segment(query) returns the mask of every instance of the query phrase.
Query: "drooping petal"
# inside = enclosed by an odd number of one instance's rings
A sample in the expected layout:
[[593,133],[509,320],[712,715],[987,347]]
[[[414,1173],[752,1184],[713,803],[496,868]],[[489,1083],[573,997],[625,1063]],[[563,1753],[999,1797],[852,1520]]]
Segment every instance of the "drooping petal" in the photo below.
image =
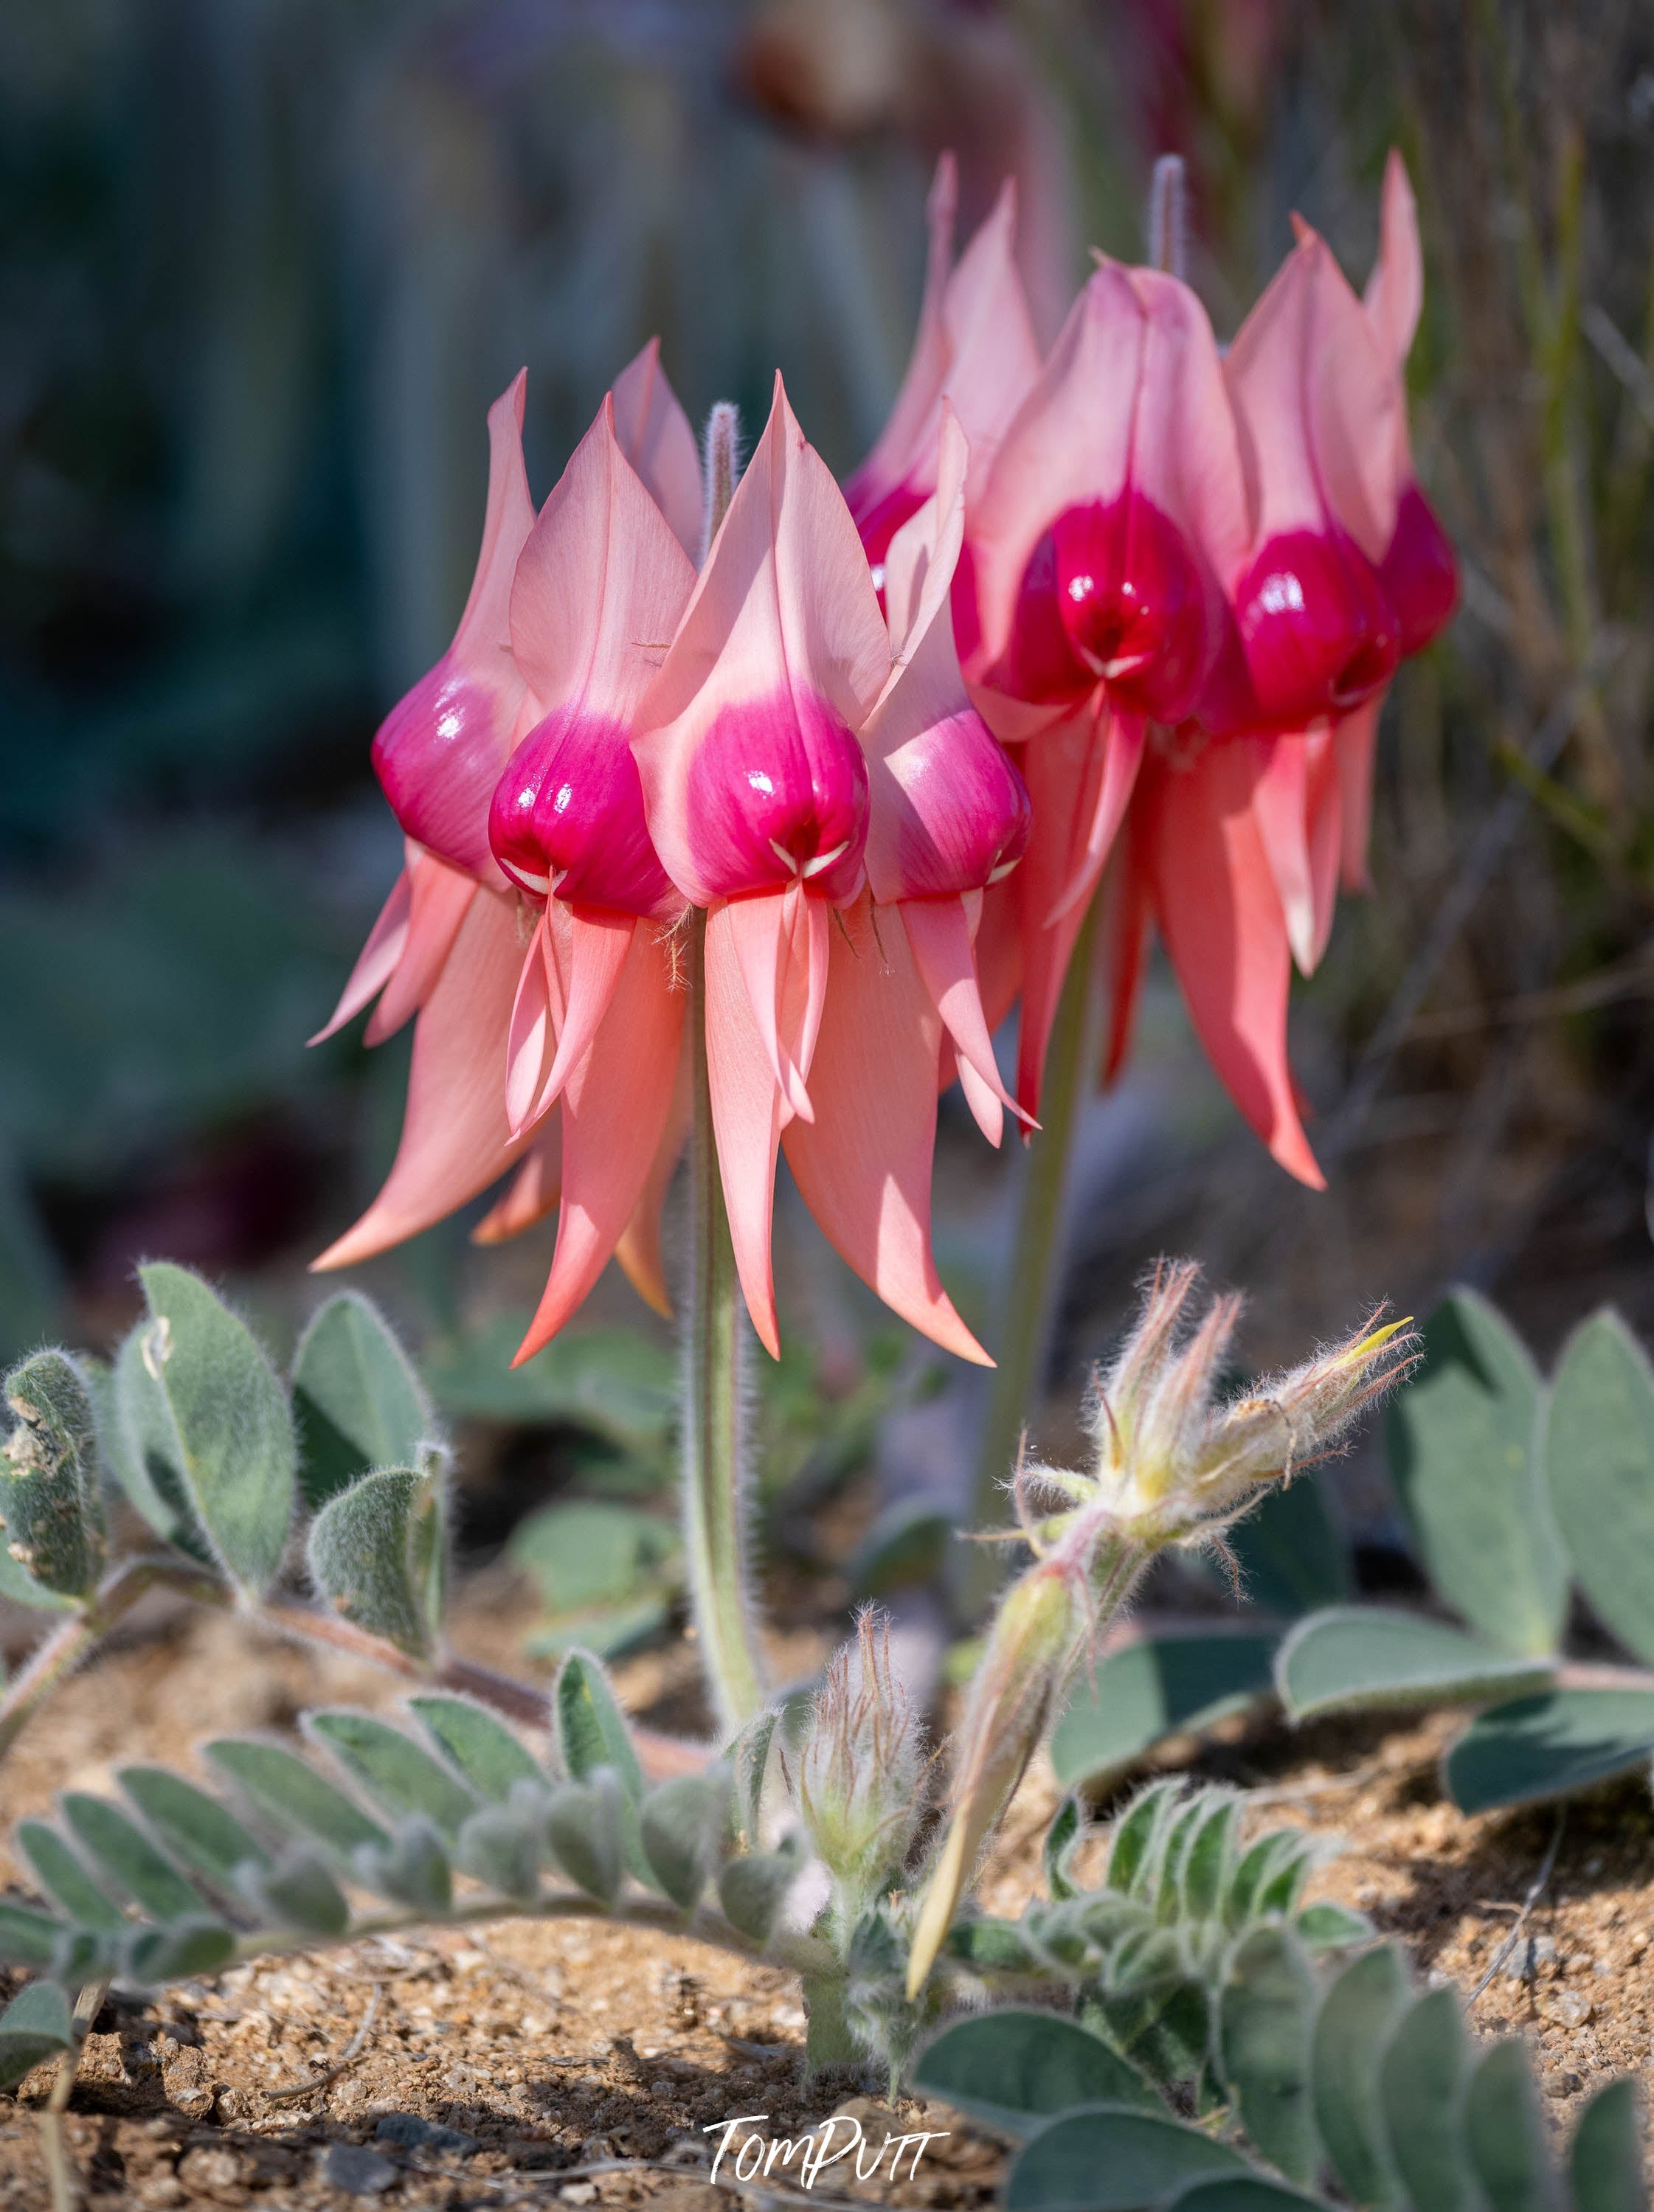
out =
[[1130,1054],[1141,995],[1152,915],[1151,889],[1142,855],[1143,837],[1138,824],[1128,824],[1102,888],[1100,967],[1105,996],[1106,1022],[1101,1083],[1105,1089],[1118,1079]]
[[373,764],[393,811],[406,834],[481,882],[499,883],[488,843],[488,803],[508,756],[523,694],[523,684],[509,651],[508,605],[516,561],[535,520],[520,449],[526,379],[524,371],[489,411],[490,465],[483,539],[471,590],[453,643],[439,662],[390,712],[374,738]]
[[531,1139],[504,1194],[471,1232],[471,1243],[481,1246],[494,1246],[525,1232],[558,1210],[562,1181],[562,1118],[555,1111],[535,1127]]
[[352,969],[328,1024],[307,1041],[313,1046],[325,1041],[350,1022],[381,992],[389,981],[406,948],[411,909],[410,870],[404,865]]
[[970,704],[958,663],[949,596],[964,534],[968,447],[957,417],[944,403],[937,492],[893,539],[886,563],[886,608],[896,657],[890,676],[860,736],[869,769],[868,881],[876,900],[884,904],[912,896],[942,896],[981,889],[1016,864],[1025,847],[1030,824],[1027,793],[1021,777]]
[[410,891],[407,938],[403,952],[367,1025],[364,1042],[372,1047],[387,1039],[425,1003],[450,952],[476,887],[474,878],[409,841],[405,870]]
[[1352,892],[1370,892],[1372,888],[1369,861],[1377,741],[1383,696],[1379,695],[1335,724],[1335,748],[1340,790],[1341,833],[1341,878],[1343,888]]
[[1423,310],[1424,274],[1415,201],[1402,155],[1393,147],[1388,155],[1381,197],[1379,252],[1364,294],[1364,307],[1384,356],[1398,377],[1406,364]]
[[779,1337],[770,1259],[775,1171],[781,1130],[782,1098],[750,999],[727,903],[713,907],[706,924],[704,1022],[711,1107],[726,1207],[741,1287],[755,1331],[771,1356],[779,1358]]
[[662,1250],[662,1213],[669,1188],[689,1135],[692,1113],[690,1056],[680,1048],[673,1099],[666,1126],[642,1193],[613,1255],[642,1299],[665,1319],[672,1319],[672,1305],[667,1285]]
[[1256,751],[1248,744],[1213,741],[1185,764],[1159,760],[1146,792],[1145,859],[1153,885],[1156,917],[1197,1034],[1231,1097],[1283,1167],[1315,1188],[1325,1184],[1301,1127],[1286,1051],[1291,956],[1282,907],[1251,806],[1259,769]]
[[855,738],[890,666],[886,637],[865,556],[837,484],[803,437],[777,377],[772,416],[730,505],[664,664],[632,728],[651,838],[670,877],[696,906],[803,880],[836,903],[852,897],[861,879],[867,810],[867,769]]
[[691,563],[698,561],[702,520],[702,489],[700,459],[694,432],[660,363],[660,340],[653,337],[615,380],[611,392],[615,431],[621,450],[659,507]]
[[562,982],[550,937],[550,929],[561,911],[548,906],[538,916],[524,954],[508,1032],[506,1086],[507,1117],[514,1134],[526,1130],[556,1046],[562,1016]]
[[788,1164],[810,1211],[835,1249],[889,1306],[943,1347],[978,1364],[991,1364],[940,1286],[930,1244],[931,1185],[941,1024],[911,955],[899,910],[882,912],[875,929],[871,900],[864,896],[833,932],[826,1006],[812,1079],[818,1119],[788,1124],[784,1139]]
[[559,1330],[588,1293],[631,1220],[648,1185],[674,1103],[685,994],[672,988],[670,956],[656,927],[642,918],[634,923],[630,947],[608,1012],[567,1084],[562,1097],[562,1183],[557,1241],[547,1286],[514,1364],[529,1358]]
[[403,1134],[385,1188],[360,1221],[312,1265],[318,1269],[337,1268],[368,1258],[432,1225],[496,1180],[520,1155],[525,1140],[513,1139],[507,1122],[502,1071],[522,948],[518,934],[515,898],[477,888],[448,959],[417,1022]]
[[1329,726],[1321,724],[1303,734],[1232,741],[1253,745],[1259,763],[1252,804],[1258,830],[1280,899],[1293,958],[1305,976],[1315,972],[1329,936],[1335,901],[1341,840],[1341,814],[1334,737]]
[[827,934],[830,925],[826,906],[796,884],[780,892],[757,895],[728,902],[724,926],[735,948],[751,1011],[783,1101],[783,1118],[813,1118],[806,1083],[819,1027],[828,973]]
[[978,1124],[993,1144],[1000,1142],[1003,1107],[1030,1120],[1001,1082],[978,988],[970,921],[964,899],[955,896],[909,899],[902,902],[901,912],[915,965],[958,1054],[962,1086]]
[[983,711],[1003,738],[1016,740],[1070,706],[1103,681],[1119,702],[1169,724],[1189,713],[1217,653],[1225,619],[1221,588],[1244,562],[1250,521],[1238,444],[1211,326],[1195,295],[1176,278],[1103,260],[1076,301],[1043,372],[1007,430],[970,521],[971,580],[977,634],[965,670]]

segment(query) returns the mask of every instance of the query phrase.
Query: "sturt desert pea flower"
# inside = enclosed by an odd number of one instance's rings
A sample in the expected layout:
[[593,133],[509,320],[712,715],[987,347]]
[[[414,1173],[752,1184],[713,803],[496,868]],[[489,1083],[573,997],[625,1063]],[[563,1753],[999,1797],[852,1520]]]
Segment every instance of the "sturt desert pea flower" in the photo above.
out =
[[[930,1249],[930,1181],[943,1023],[896,908],[886,929],[867,890],[870,768],[860,736],[891,678],[890,641],[854,524],[831,473],[805,441],[778,379],[770,421],[732,499],[667,658],[641,709],[634,737],[651,837],[670,878],[691,904],[705,910],[705,1022],[711,1105],[727,1209],[743,1292],[759,1338],[773,1353],[779,1347],[769,1255],[774,1174],[781,1142],[805,1200],[834,1247],[897,1312],[961,1357],[985,1358],[941,1289]],[[886,698],[895,736],[923,738],[909,718]],[[1004,827],[981,848],[989,872],[1011,831]],[[896,782],[881,763],[880,793]]]
[[1274,1483],[1285,1481],[1335,1447],[1363,1409],[1412,1370],[1419,1340],[1406,1322],[1367,1326],[1295,1368],[1225,1400],[1218,1390],[1242,1304],[1237,1297],[1216,1297],[1197,1320],[1193,1310],[1200,1270],[1191,1263],[1157,1267],[1135,1326],[1110,1366],[1095,1378],[1086,1424],[1096,1451],[1092,1467],[1073,1471],[1021,1464],[1012,1486],[1022,1534],[1036,1558],[1003,1597],[971,1688],[958,1739],[947,1828],[918,1917],[909,1966],[909,1996],[921,1989],[982,1850],[1082,1662],[1155,1553],[1168,1546],[1222,1547],[1224,1531]]
[[[514,550],[498,654],[513,669],[515,724],[502,750],[518,773],[477,781],[471,793],[487,845],[496,784],[504,794],[496,825],[507,872],[489,854],[490,885],[475,886],[449,956],[419,1017],[402,1142],[386,1186],[365,1217],[316,1264],[350,1265],[430,1224],[520,1162],[513,1186],[476,1232],[485,1242],[518,1232],[562,1202],[556,1259],[532,1341],[543,1341],[583,1295],[615,1247],[644,1295],[660,1300],[658,1208],[683,1130],[673,1123],[680,1004],[672,991],[660,925],[679,906],[643,838],[627,719],[662,651],[694,574],[683,540],[699,532],[699,471],[693,435],[660,372],[653,343],[623,373],[542,515]],[[629,1112],[604,1114],[619,1086]],[[547,908],[528,928],[526,898]]]
[[1226,623],[1221,583],[1244,559],[1250,531],[1240,453],[1211,328],[1196,297],[1176,276],[1103,261],[1079,297],[1042,375],[1007,431],[967,522],[969,566],[955,592],[955,622],[971,696],[997,734],[1014,744],[1033,799],[1032,842],[1012,890],[1019,928],[1024,1000],[1018,1089],[1025,1108],[1035,1109],[1052,1018],[1073,944],[1132,796],[1150,724],[1176,725],[1194,711],[1219,656]]
[[897,1875],[925,1815],[929,1796],[929,1765],[920,1715],[892,1667],[888,1618],[867,1607],[858,1616],[856,1639],[837,1648],[815,1696],[798,1759],[795,1798],[801,1818],[832,1881],[836,1915],[845,1934]]
[[1015,185],[1009,181],[955,265],[952,258],[958,191],[955,158],[942,155],[926,207],[929,243],[924,292],[913,352],[886,425],[872,451],[846,482],[844,493],[880,587],[891,539],[935,490],[942,406],[946,401],[962,423],[976,469],[982,470],[1040,369],[1040,354],[1013,252],[1016,225]]

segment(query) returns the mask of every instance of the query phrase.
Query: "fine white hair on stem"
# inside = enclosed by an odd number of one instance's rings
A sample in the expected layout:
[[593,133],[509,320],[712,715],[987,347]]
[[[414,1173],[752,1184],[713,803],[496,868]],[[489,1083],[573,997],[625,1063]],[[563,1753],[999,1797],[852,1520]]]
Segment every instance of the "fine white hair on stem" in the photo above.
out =
[[1183,279],[1186,274],[1188,256],[1186,168],[1182,156],[1168,154],[1157,159],[1152,171],[1148,211],[1148,261],[1152,267]]
[[709,410],[703,435],[702,461],[704,507],[700,563],[703,567],[739,479],[741,462],[739,413],[734,403],[721,399]]

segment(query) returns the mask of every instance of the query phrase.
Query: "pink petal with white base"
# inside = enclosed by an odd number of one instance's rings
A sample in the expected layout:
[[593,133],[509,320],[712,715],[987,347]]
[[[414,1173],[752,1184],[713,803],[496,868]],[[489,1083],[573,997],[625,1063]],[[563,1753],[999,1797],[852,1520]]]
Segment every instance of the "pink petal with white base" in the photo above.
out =
[[793,884],[783,892],[756,895],[728,902],[723,925],[733,943],[751,1011],[783,1101],[783,1118],[814,1118],[806,1085],[820,1024],[828,973],[829,914],[823,901],[808,896],[801,885]]
[[385,1187],[362,1218],[312,1265],[318,1269],[337,1268],[368,1258],[430,1226],[495,1182],[519,1156],[524,1141],[513,1138],[507,1123],[501,1073],[521,953],[514,898],[478,889],[441,975],[417,1022],[404,1127],[397,1155]]
[[698,559],[702,521],[702,484],[700,456],[694,432],[660,363],[660,340],[653,337],[614,381],[611,390],[615,431],[621,450],[656,502],[692,565]]
[[631,1220],[648,1182],[674,1103],[685,1000],[670,987],[670,956],[657,931],[637,926],[609,1012],[562,1092],[562,1204],[556,1246],[546,1288],[514,1364],[528,1358],[556,1334],[589,1292]]
[[489,799],[509,750],[524,689],[509,651],[508,605],[516,561],[535,520],[520,450],[526,375],[523,372],[488,412],[491,464],[483,544],[472,586],[453,641],[441,660],[386,716],[374,740],[373,765],[404,832],[481,882],[498,884],[487,836]]
[[940,1021],[912,957],[898,913],[885,912],[875,932],[869,899],[851,908],[833,935],[827,1000],[813,1073],[818,1121],[789,1124],[784,1139],[787,1160],[804,1199],[830,1243],[885,1304],[943,1347],[979,1364],[992,1364],[941,1288],[931,1249],[930,1212]]
[[885,628],[856,530],[831,474],[803,438],[778,377],[771,416],[732,501],[661,670],[644,700],[632,730],[651,839],[673,883],[696,906],[800,880],[836,903],[853,896],[860,881],[866,827],[866,769],[854,737],[882,685],[890,664]]
[[1144,854],[1153,885],[1156,915],[1196,1032],[1233,1101],[1282,1166],[1313,1188],[1325,1184],[1301,1127],[1286,1052],[1286,1023],[1292,960],[1281,905],[1252,808],[1258,772],[1256,751],[1248,744],[1213,742],[1185,767],[1159,762],[1149,791]]
[[1294,960],[1304,975],[1313,975],[1329,940],[1335,908],[1340,848],[1340,808],[1334,738],[1330,729],[1323,725],[1300,736],[1232,741],[1253,745],[1258,769],[1251,807],[1279,895]]

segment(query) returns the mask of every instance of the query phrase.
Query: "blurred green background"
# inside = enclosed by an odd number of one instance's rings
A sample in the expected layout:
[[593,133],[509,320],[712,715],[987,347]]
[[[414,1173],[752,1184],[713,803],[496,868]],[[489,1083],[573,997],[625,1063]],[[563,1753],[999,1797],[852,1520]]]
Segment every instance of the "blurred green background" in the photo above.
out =
[[[1649,1184],[1654,1115],[1654,816],[1648,765],[1654,637],[1654,14],[1634,0],[11,0],[0,16],[0,1340],[104,1342],[137,1311],[133,1261],[164,1253],[224,1279],[283,1350],[314,1295],[302,1268],[368,1197],[394,1142],[407,1043],[305,1051],[398,865],[398,839],[368,769],[376,720],[445,646],[470,577],[483,501],[485,406],[526,362],[530,476],[543,496],[614,372],[653,331],[690,415],[733,396],[756,428],[778,364],[809,434],[842,471],[872,442],[902,370],[919,301],[924,189],[939,149],[958,152],[965,226],[1017,175],[1027,283],[1049,337],[1096,246],[1134,255],[1152,159],[1179,151],[1191,171],[1194,279],[1225,337],[1289,246],[1294,208],[1324,230],[1358,284],[1371,264],[1385,150],[1404,148],[1421,202],[1429,296],[1411,371],[1419,471],[1462,551],[1465,599],[1451,632],[1396,683],[1383,732],[1373,901],[1344,902],[1325,969],[1297,994],[1293,1046],[1332,1189],[1315,1198],[1273,1168],[1207,1075],[1158,971],[1137,1063],[1081,1130],[1047,1421],[1057,1449],[1080,1376],[1155,1251],[1191,1251],[1256,1298],[1249,1350],[1261,1364],[1344,1325],[1374,1296],[1421,1310],[1456,1277],[1493,1290],[1542,1350],[1604,1296],[1654,1328]],[[870,1408],[903,1402],[904,1474],[951,1448],[926,1411],[925,1362],[889,1336],[783,1191],[781,1292],[811,1387],[867,1449]],[[471,1251],[461,1221],[362,1275],[477,1397],[477,1343],[537,1292],[551,1229],[502,1254]],[[988,1328],[1020,1164],[988,1152],[949,1103],[938,1157],[939,1250],[962,1305]],[[477,1462],[479,1487],[544,1484],[508,1441]],[[589,1320],[629,1329],[644,1319],[623,1285],[605,1283]],[[832,1425],[789,1401],[778,1377],[776,1420],[823,1437]]]

